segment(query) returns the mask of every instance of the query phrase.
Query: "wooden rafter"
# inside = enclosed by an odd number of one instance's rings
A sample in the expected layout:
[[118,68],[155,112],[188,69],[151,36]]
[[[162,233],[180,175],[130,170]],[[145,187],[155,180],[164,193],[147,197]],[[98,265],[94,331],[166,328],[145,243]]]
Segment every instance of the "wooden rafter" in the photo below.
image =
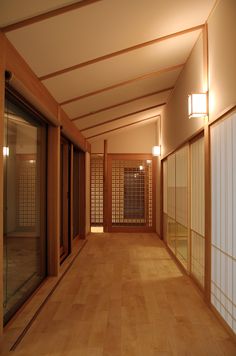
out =
[[187,29],[174,33],[164,36],[145,42],[129,47],[123,49],[118,51],[114,52],[98,57],[92,59],[60,70],[53,72],[43,76],[39,77],[39,80],[43,81],[51,78],[57,76],[73,71],[77,69],[91,65],[101,61],[105,60],[121,55],[155,44],[163,41],[183,35],[192,32],[204,29],[204,25],[199,25],[194,27]]
[[13,31],[33,24],[65,13],[71,11],[75,10],[88,5],[101,1],[102,0],[83,0],[78,2],[55,9],[39,15],[34,16],[30,18],[5,26],[1,28],[1,31],[5,33]]
[[142,80],[165,73],[171,71],[181,68],[184,66],[184,63],[183,63],[169,67],[167,67],[157,71],[148,73],[128,80],[106,87],[84,94],[80,96],[75,97],[59,103],[61,105],[65,105],[75,101],[77,101],[85,98],[91,96],[107,91],[111,90],[124,85],[130,84],[137,81]]
[[169,91],[174,89],[173,85],[172,87],[167,88],[154,92],[150,93],[128,100],[122,102],[106,107],[102,108],[98,110],[87,113],[79,116],[75,118],[71,119],[71,121],[76,121],[102,112],[127,104],[152,96],[157,95],[164,92]]
[[159,118],[161,116],[159,115],[155,115],[150,117],[134,122],[135,123],[132,123],[120,126],[116,128],[101,132],[101,133],[91,136],[85,138],[88,139],[89,139],[103,135],[107,133],[113,132],[114,131],[119,130],[123,128],[138,124],[142,122],[144,122],[155,118]]
[[163,102],[163,103],[155,105],[139,110],[123,115],[117,117],[106,121],[100,122],[102,123],[95,124],[91,126],[87,127],[83,129],[80,129],[80,132],[87,131],[87,130],[95,128],[109,123],[114,122],[118,120],[126,118],[140,113],[160,107],[166,104],[166,102]]

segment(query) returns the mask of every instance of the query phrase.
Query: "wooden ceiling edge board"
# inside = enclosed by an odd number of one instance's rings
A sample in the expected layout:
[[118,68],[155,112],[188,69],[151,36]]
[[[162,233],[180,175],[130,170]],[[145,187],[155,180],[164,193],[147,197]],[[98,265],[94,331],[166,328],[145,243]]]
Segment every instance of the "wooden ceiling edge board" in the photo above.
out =
[[68,104],[72,102],[80,100],[85,98],[91,96],[98,94],[102,92],[108,91],[116,88],[122,86],[141,80],[167,72],[175,70],[183,67],[185,63],[181,63],[170,67],[167,67],[157,71],[144,74],[135,78],[130,79],[123,82],[117,83],[113,85],[99,89],[95,91],[84,94],[80,96],[69,99],[63,102],[59,103],[62,106]]
[[92,138],[100,136],[105,134],[108,133],[127,127],[141,123],[155,118],[159,118],[160,117],[159,113],[158,115],[156,115],[140,120],[133,123],[128,124],[120,126],[116,128],[101,132],[102,133],[97,134],[92,136],[86,137],[87,140]]
[[83,129],[80,129],[80,132],[87,131],[87,130],[95,128],[103,125],[108,124],[112,122],[132,116],[146,111],[160,107],[166,104],[166,102],[163,102],[163,103],[155,105],[139,110],[123,115],[120,116],[103,122],[87,127]]
[[129,47],[125,48],[121,50],[104,55],[75,65],[56,71],[40,77],[39,78],[41,81],[49,79],[53,77],[58,76],[77,69],[94,64],[98,62],[112,58],[117,56],[122,55],[135,50],[142,48],[167,40],[171,38],[177,37],[185,34],[203,29],[204,25],[205,24],[202,24],[197,26],[187,29],[161,37],[145,42]]
[[84,1],[77,2],[69,5],[63,6],[57,9],[51,10],[47,12],[25,19],[9,25],[3,26],[1,29],[2,32],[7,33],[30,25],[50,18],[53,17],[63,14],[67,12],[72,11],[85,6],[92,4],[96,2],[103,1],[101,0],[82,0]]
[[93,115],[118,107],[136,101],[152,96],[166,92],[174,89],[174,86],[167,88],[154,92],[150,93],[128,100],[106,107],[100,109],[86,114],[84,114],[75,118],[71,119],[71,121],[74,121],[82,119],[87,117]]

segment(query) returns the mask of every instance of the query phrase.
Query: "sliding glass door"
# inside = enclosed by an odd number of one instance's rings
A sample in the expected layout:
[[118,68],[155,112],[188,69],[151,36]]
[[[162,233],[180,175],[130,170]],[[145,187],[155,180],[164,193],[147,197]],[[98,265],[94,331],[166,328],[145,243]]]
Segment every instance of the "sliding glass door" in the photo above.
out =
[[46,273],[46,207],[45,203],[46,185],[46,126],[37,113],[33,111],[14,95],[6,92],[5,113],[4,147],[3,151],[4,159],[4,268],[4,322],[6,323],[10,318],[45,277]]

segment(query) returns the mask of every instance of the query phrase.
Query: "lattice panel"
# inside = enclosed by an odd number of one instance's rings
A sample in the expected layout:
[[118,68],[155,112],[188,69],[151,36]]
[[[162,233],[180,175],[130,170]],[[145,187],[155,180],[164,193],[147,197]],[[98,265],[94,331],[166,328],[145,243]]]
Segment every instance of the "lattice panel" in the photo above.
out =
[[103,156],[92,155],[91,158],[91,225],[95,226],[102,225],[103,225],[103,186],[104,168]]
[[17,199],[18,203],[17,216],[17,224],[19,228],[26,227],[35,227],[37,219],[36,200],[36,165],[35,160],[18,160],[17,179]]
[[112,162],[112,226],[145,226],[152,227],[152,162],[144,160],[129,160],[113,159]]

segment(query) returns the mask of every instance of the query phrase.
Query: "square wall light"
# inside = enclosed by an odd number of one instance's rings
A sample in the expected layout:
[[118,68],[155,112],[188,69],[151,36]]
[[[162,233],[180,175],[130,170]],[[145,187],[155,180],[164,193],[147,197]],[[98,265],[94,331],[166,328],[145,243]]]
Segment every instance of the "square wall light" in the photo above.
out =
[[188,97],[188,109],[189,119],[192,118],[203,118],[207,116],[208,115],[207,110],[207,94],[205,93],[193,93],[195,94],[190,94]]
[[152,149],[152,155],[155,156],[160,156],[161,154],[161,146],[153,146]]

